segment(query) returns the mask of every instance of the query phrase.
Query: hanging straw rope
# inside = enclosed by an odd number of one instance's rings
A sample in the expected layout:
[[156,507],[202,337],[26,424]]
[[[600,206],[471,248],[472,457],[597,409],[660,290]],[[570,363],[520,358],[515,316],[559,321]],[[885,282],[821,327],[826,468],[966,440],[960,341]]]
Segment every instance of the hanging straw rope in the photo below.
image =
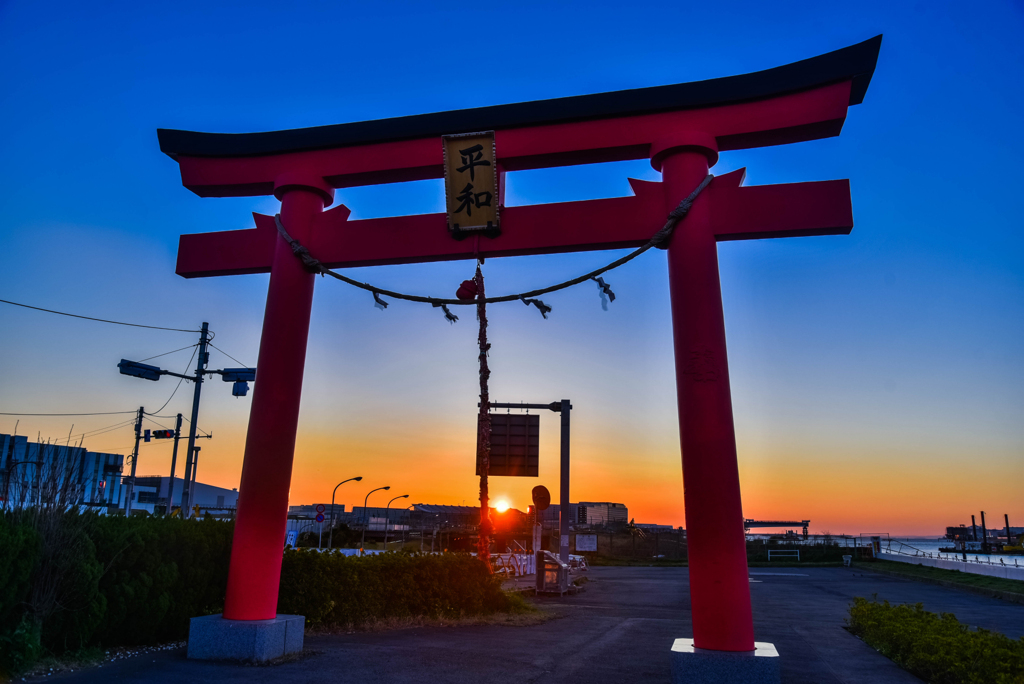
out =
[[538,299],[531,299],[550,292],[558,291],[589,280],[596,280],[602,289],[608,287],[597,277],[634,259],[653,247],[659,247],[669,238],[679,222],[689,211],[694,201],[715,177],[709,173],[691,194],[684,198],[669,215],[665,225],[644,245],[633,252],[605,266],[573,279],[544,288],[521,293],[483,299],[481,288],[480,296],[474,299],[465,300],[412,295],[392,291],[355,280],[329,269],[311,255],[306,247],[290,236],[281,222],[280,213],[274,217],[278,231],[309,272],[332,277],[373,294],[378,305],[386,306],[380,295],[413,302],[426,303],[442,308],[451,323],[458,319],[446,306],[497,303],[520,300],[529,305],[534,304],[545,317],[551,309]]
[[487,329],[486,302],[484,286],[484,279],[479,261],[478,262],[474,279],[479,297],[477,301],[477,314],[479,321],[478,343],[479,347],[479,379],[480,387],[478,453],[480,465],[480,527],[478,541],[478,557],[489,565],[490,555],[489,551],[492,526],[489,516],[489,460],[491,445],[491,420],[490,415],[488,354],[490,347],[487,338]]

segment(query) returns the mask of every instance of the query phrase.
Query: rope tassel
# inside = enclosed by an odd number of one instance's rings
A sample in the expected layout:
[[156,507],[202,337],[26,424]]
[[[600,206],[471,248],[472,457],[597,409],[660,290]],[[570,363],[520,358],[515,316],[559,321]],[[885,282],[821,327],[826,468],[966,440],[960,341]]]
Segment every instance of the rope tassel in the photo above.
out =
[[547,314],[551,312],[552,308],[538,299],[528,299],[523,296],[522,300],[525,305],[535,305],[545,319],[547,319]]
[[379,310],[383,311],[388,307],[388,302],[382,299],[377,292],[373,292],[373,297],[375,301],[374,306]]
[[608,311],[608,302],[614,302],[616,296],[607,283],[600,277],[593,277],[592,279],[597,283],[599,290],[603,310]]
[[449,310],[446,304],[434,302],[433,305],[435,307],[439,307],[443,310],[446,319],[449,323],[453,323],[459,320],[458,317]]

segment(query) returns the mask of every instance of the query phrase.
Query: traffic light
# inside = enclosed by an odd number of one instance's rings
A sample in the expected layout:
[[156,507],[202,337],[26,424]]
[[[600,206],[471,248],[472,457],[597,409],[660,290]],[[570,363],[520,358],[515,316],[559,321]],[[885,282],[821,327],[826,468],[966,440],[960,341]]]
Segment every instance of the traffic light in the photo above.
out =
[[158,439],[174,438],[175,434],[175,430],[156,430],[151,433],[153,438]]
[[144,364],[123,359],[117,364],[121,374],[154,381],[158,381],[162,373],[159,367]]

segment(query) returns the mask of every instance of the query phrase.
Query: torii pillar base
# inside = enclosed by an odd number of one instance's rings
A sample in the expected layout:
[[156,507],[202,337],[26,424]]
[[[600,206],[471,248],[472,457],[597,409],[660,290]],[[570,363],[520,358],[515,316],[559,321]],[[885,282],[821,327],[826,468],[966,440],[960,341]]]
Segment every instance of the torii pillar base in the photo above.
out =
[[288,655],[301,653],[303,646],[305,617],[295,615],[276,615],[273,619],[261,620],[227,620],[220,614],[191,618],[187,649],[187,658],[195,660],[214,660],[253,663],[266,663]]
[[693,639],[677,639],[674,643],[671,652],[671,684],[692,684],[696,682],[703,684],[781,684],[781,674],[779,658],[775,648],[771,643],[755,642],[755,650],[744,652],[732,652],[694,648]]

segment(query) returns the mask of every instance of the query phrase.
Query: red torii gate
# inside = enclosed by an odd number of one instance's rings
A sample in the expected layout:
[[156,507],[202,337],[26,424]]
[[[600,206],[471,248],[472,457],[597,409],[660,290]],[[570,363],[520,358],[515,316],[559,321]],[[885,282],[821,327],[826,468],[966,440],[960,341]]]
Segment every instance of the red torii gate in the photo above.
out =
[[[274,195],[281,200],[282,224],[329,268],[360,266],[635,247],[645,244],[663,224],[667,213],[699,184],[722,151],[791,143],[839,135],[849,107],[862,102],[875,67],[882,38],[878,38],[796,63],[756,73],[692,83],[322,127],[251,134],[213,134],[161,129],[160,149],[179,163],[184,187],[203,197]],[[715,178],[674,233],[668,250],[694,638],[696,648],[740,652],[755,649],[716,243],[725,240],[848,234],[853,225],[849,183],[842,180],[744,188],[742,170]],[[224,619],[250,621],[275,618],[296,431],[314,280],[278,235],[273,216],[255,215],[256,229],[181,236],[176,273],[187,278],[271,272],[241,480]],[[494,129],[500,172],[648,157],[664,182],[631,181],[633,197],[503,208],[500,237],[455,241],[449,234],[445,213],[351,221],[345,205],[326,211],[338,188],[443,177],[441,135]]]

